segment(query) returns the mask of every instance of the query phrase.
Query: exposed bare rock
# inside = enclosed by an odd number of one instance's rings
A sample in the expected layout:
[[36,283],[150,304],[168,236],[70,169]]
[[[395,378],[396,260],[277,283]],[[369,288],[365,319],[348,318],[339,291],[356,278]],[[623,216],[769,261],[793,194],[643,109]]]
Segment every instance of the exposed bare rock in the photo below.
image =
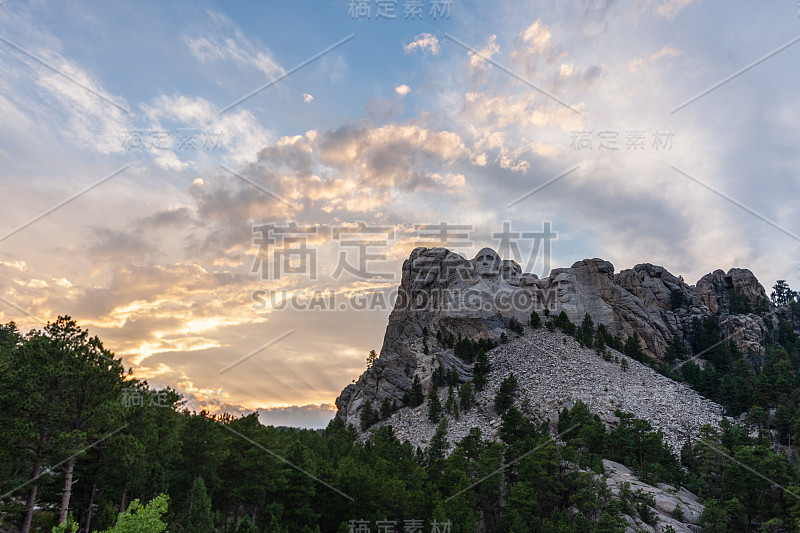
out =
[[[656,515],[657,522],[654,527],[644,523],[638,518],[627,516],[628,522],[633,531],[662,531],[670,525],[676,533],[692,533],[700,529],[698,525],[700,516],[704,510],[704,506],[699,503],[698,497],[682,487],[677,488],[662,484],[655,487],[641,481],[625,466],[609,460],[602,460],[607,484],[613,496],[618,496],[624,484],[629,484],[631,492],[641,491],[654,497],[656,507],[652,508]],[[676,517],[675,508],[680,508],[680,512]]]
[[[338,417],[359,428],[361,407],[369,400],[376,409],[386,400],[402,408],[417,376],[427,395],[435,367],[441,365],[446,371],[455,370],[462,382],[472,378],[471,366],[437,344],[436,334],[456,337],[497,339],[508,332],[513,319],[526,325],[533,310],[553,316],[563,311],[577,325],[587,313],[596,325],[601,323],[623,340],[636,332],[643,341],[644,352],[661,359],[675,336],[689,346],[693,318],[718,318],[724,335],[731,335],[745,354],[763,354],[766,326],[756,314],[746,314],[770,308],[765,290],[748,269],[716,270],[691,286],[662,267],[645,263],[615,274],[614,265],[598,258],[578,261],[569,268],[555,268],[545,279],[523,272],[516,262],[499,257],[492,249],[484,248],[471,261],[444,248],[415,248],[404,263],[397,300],[391,313],[379,359],[353,384],[346,387],[336,401]],[[682,385],[673,384],[647,367],[611,379],[602,369],[605,363],[590,350],[582,351],[573,339],[557,350],[561,359],[572,362],[553,374],[551,352],[527,343],[527,337],[497,350],[491,356],[508,371],[521,372],[527,369],[531,378],[530,402],[541,417],[548,418],[566,402],[581,398],[609,422],[613,422],[611,406],[630,405],[631,411],[675,436],[675,420],[665,422],[657,417],[675,410],[658,402],[681,402],[691,391]],[[422,421],[418,431],[421,444],[431,431],[418,410],[403,410],[401,425],[415,426]],[[647,373],[644,382],[660,382],[665,388],[656,395],[645,386],[638,397],[639,371]],[[478,409],[488,418],[477,425],[490,428],[493,415],[488,403]],[[537,380],[536,374],[564,382],[565,387],[554,387]],[[596,390],[600,385],[610,391],[602,401]],[[717,413],[719,406],[705,406]]]
[[[495,395],[503,379],[513,372],[518,382],[517,407],[537,422],[548,421],[554,430],[561,408],[571,408],[578,401],[582,401],[607,424],[613,426],[620,422],[614,413],[618,409],[650,422],[654,429],[662,431],[667,444],[678,454],[689,435],[696,435],[703,424],[717,426],[722,418],[722,407],[702,397],[685,385],[666,378],[648,367],[617,352],[612,352],[620,361],[606,361],[592,349],[581,348],[575,339],[544,329],[533,330],[528,328],[522,336],[512,334],[508,343],[499,346],[488,353],[492,367],[485,389],[476,395],[476,406],[456,419],[448,417],[448,441],[455,443],[464,438],[472,427],[480,427],[485,437],[496,439],[501,417],[493,409]],[[377,425],[392,425],[398,438],[424,448],[435,432],[436,424],[427,419],[427,403],[413,409],[404,408]],[[437,348],[430,356],[438,360],[453,350]],[[443,406],[447,396],[446,386],[437,391]],[[620,363],[626,359],[629,368],[625,371]]]

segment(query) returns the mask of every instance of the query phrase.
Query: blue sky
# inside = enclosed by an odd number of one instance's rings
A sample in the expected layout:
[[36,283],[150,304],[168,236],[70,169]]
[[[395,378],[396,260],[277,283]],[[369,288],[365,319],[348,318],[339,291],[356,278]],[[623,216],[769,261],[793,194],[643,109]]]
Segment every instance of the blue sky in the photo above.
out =
[[[405,0],[394,2],[397,19],[377,18],[378,0],[370,1],[370,17],[350,16],[350,2],[43,3],[6,0],[0,3],[0,195],[0,321],[17,320],[26,329],[68,313],[102,338],[141,377],[182,390],[192,405],[239,412],[260,408],[266,423],[324,426],[338,392],[362,372],[367,351],[380,348],[391,302],[366,311],[348,304],[329,312],[258,307],[255,291],[291,292],[301,301],[314,291],[391,294],[398,279],[372,273],[396,273],[420,237],[414,226],[444,222],[470,226],[470,244],[458,251],[469,257],[484,246],[499,247],[494,235],[507,220],[515,230],[539,231],[547,221],[557,235],[547,262],[540,252],[527,268],[539,275],[587,257],[607,258],[619,271],[643,262],[662,265],[692,283],[715,268],[749,267],[768,289],[778,278],[798,287],[800,116],[797,97],[800,23],[797,2],[754,3],[689,0],[542,2],[451,2],[449,17],[433,17],[425,0],[421,17],[404,18]],[[317,280],[304,273],[269,279],[252,269],[260,248],[254,241],[253,226],[293,223],[318,229],[309,243],[317,255]],[[332,276],[343,248],[330,229],[354,226],[393,228],[368,276]],[[352,35],[350,39],[233,108],[225,107]],[[68,203],[21,229],[26,223],[68,199]],[[526,258],[535,243],[520,243]]]

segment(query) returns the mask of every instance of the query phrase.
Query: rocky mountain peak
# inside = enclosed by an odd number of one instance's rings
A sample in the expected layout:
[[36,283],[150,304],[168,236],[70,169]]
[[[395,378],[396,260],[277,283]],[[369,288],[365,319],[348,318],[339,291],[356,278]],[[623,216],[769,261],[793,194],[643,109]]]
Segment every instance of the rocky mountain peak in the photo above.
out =
[[[336,401],[338,417],[359,427],[361,409],[368,403],[376,409],[385,404],[400,408],[407,406],[416,380],[424,393],[428,395],[436,368],[463,381],[472,379],[472,365],[450,349],[443,349],[442,339],[498,340],[509,335],[515,324],[528,324],[532,313],[553,317],[563,313],[576,325],[588,314],[595,326],[603,324],[609,333],[623,340],[635,334],[641,339],[643,351],[650,357],[662,359],[671,342],[681,342],[690,353],[693,319],[718,318],[724,334],[731,334],[744,352],[763,352],[764,323],[755,313],[770,306],[763,287],[749,270],[734,268],[726,272],[718,270],[704,276],[693,287],[661,266],[643,263],[617,273],[610,262],[597,258],[578,261],[568,268],[554,268],[545,279],[523,271],[515,261],[502,258],[495,250],[484,248],[470,260],[445,248],[419,248],[413,250],[403,265],[398,297],[390,316],[379,358],[356,382],[344,389]],[[534,403],[550,401],[540,398],[530,398]]]

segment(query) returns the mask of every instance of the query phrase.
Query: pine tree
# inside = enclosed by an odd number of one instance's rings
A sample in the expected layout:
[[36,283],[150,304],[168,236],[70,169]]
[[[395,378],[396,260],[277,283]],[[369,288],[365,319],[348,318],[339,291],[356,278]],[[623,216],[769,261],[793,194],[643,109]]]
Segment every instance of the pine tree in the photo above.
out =
[[420,405],[424,402],[424,395],[420,381],[418,376],[416,374],[413,381],[411,393],[409,397],[409,403],[410,407],[416,407]]
[[366,359],[366,365],[368,369],[372,367],[377,359],[378,355],[374,349],[369,351],[369,353]]
[[774,304],[779,307],[782,307],[792,302],[794,302],[797,297],[797,292],[791,290],[786,280],[777,280],[776,284],[772,287],[773,291],[770,296]]
[[437,394],[433,390],[430,396],[429,405],[428,416],[429,420],[433,422],[437,422],[440,420],[442,412],[442,407]]
[[258,533],[258,530],[255,525],[252,524],[249,517],[245,516],[239,523],[236,529],[236,533]]
[[367,400],[364,404],[361,410],[360,417],[360,421],[361,429],[365,430],[377,422],[378,418],[378,413],[373,409],[371,401]]
[[491,368],[486,352],[482,350],[479,353],[473,368],[473,380],[476,390],[478,391],[482,390],[486,383],[487,378]]
[[581,342],[587,347],[592,347],[593,343],[594,333],[594,325],[590,315],[586,313],[581,324],[579,332],[579,337]]
[[442,419],[438,426],[427,451],[427,462],[433,473],[437,473],[441,469],[441,465],[444,460],[445,453],[449,447],[449,443],[446,439],[447,429],[447,419]]
[[381,419],[385,419],[391,416],[394,411],[388,397],[383,400],[381,407]]
[[534,310],[531,314],[530,319],[530,325],[534,328],[539,328],[541,325],[541,319],[538,313]]
[[470,410],[473,404],[474,400],[474,396],[473,387],[471,382],[466,382],[459,388],[459,402],[462,410],[466,412]]
[[496,394],[494,406],[497,413],[500,414],[504,413],[513,403],[515,393],[517,386],[517,381],[513,373],[502,381],[497,394]]
[[638,361],[642,361],[644,357],[644,354],[641,347],[640,338],[637,332],[634,332],[633,335],[629,336],[626,340],[624,345],[623,352],[626,355]]
[[195,533],[213,533],[214,529],[213,518],[211,507],[211,500],[207,493],[206,487],[204,482],[202,476],[198,476],[193,484],[188,496],[187,506],[181,523],[185,531]]
[[456,405],[455,400],[454,391],[452,386],[448,386],[448,394],[445,406],[445,410],[447,414],[452,414],[454,405]]

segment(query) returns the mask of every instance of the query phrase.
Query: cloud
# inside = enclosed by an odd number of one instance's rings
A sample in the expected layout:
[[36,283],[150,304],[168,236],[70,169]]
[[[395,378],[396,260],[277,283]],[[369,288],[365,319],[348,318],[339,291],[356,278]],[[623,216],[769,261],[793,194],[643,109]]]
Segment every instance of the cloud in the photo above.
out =
[[475,69],[483,69],[490,65],[487,60],[492,59],[492,56],[500,52],[500,46],[496,43],[497,37],[496,35],[491,35],[485,45],[479,49],[477,54],[471,51],[468,51],[470,66]]
[[320,405],[289,406],[285,407],[263,408],[257,409],[260,420],[264,425],[302,427],[312,429],[320,429],[325,428],[335,414],[336,410],[334,404],[318,404]]
[[674,19],[680,11],[691,4],[695,0],[667,0],[656,8],[656,12],[662,17],[669,20]]
[[183,40],[193,57],[202,63],[231,62],[239,68],[244,70],[254,68],[270,78],[283,73],[283,69],[274,58],[270,50],[266,49],[260,49],[250,41],[232,21],[220,13],[214,13],[212,17],[213,23],[213,28],[205,33],[213,33],[209,35],[193,37],[187,35],[183,35]]
[[436,55],[440,52],[440,44],[438,39],[436,36],[429,33],[421,33],[423,34],[416,35],[411,42],[404,46],[404,50],[407,52],[411,52],[415,49],[419,49],[425,53],[430,49],[431,54]]
[[400,95],[403,96],[407,95],[410,91],[410,87],[405,84],[400,85],[395,87],[395,92]]
[[[173,133],[173,145],[164,150],[154,147],[149,148],[149,153],[161,158],[165,165],[172,159],[180,164],[179,169],[190,164],[197,167],[197,161],[219,153],[223,154],[230,163],[236,165],[252,161],[260,148],[272,138],[272,133],[265,129],[251,112],[241,108],[220,115],[218,108],[204,98],[179,95],[170,96],[160,95],[150,103],[141,107],[153,130],[165,130]],[[192,135],[192,147],[182,149],[175,145],[180,130]]]
[[534,23],[530,25],[516,36],[511,54],[511,62],[517,68],[522,69],[522,75],[530,79],[538,77],[543,69],[548,67],[564,55],[561,49],[553,43],[553,35],[550,27],[538,18]]
[[637,58],[629,63],[629,71],[633,74],[637,73],[648,63],[652,63],[662,58],[674,58],[681,54],[680,50],[670,46],[666,45],[659,50],[660,51],[654,53],[648,58]]
[[309,103],[313,101],[314,99],[314,97],[310,94],[304,93],[303,95],[303,99],[304,103]]

